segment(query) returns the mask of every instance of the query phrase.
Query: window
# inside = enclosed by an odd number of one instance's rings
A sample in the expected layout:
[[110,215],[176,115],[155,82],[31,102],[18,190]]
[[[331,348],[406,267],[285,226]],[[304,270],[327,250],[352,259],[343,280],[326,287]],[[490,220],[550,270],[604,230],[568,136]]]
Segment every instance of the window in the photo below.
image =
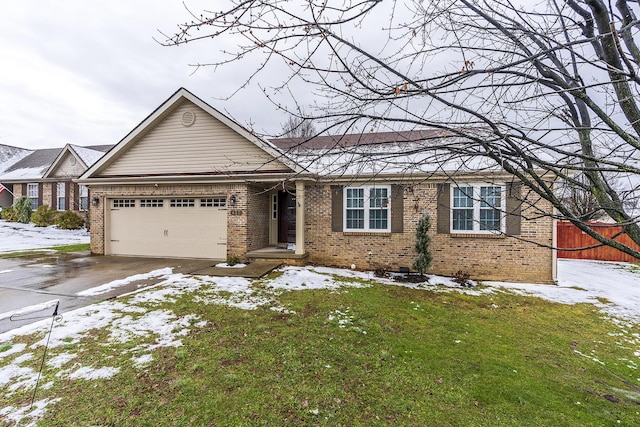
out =
[[503,210],[505,193],[502,186],[490,185],[469,184],[464,186],[454,187],[452,192],[451,227],[453,232],[487,233],[504,231]]
[[89,200],[88,187],[84,185],[80,185],[79,188],[79,198],[80,210],[84,211],[88,210],[89,204]]
[[226,207],[226,198],[202,198],[204,199],[200,199],[200,207]]
[[271,203],[272,209],[272,218],[273,220],[277,220],[278,218],[278,196],[277,194],[273,194],[272,197],[272,205]]
[[114,199],[113,202],[113,207],[116,208],[120,208],[135,207],[135,199]]
[[37,209],[38,205],[39,193],[39,185],[36,183],[30,183],[28,184],[27,185],[27,197],[32,200],[31,201],[32,209]]
[[195,199],[170,199],[170,207],[194,207],[195,205]]
[[344,217],[345,231],[361,231],[390,232],[390,205],[389,201],[390,193],[390,186],[375,187],[371,186],[363,186],[361,187],[346,187],[344,193],[344,207],[345,205]]
[[163,200],[161,199],[141,199],[140,202],[140,207],[163,207]]
[[64,182],[60,182],[58,183],[57,184],[57,210],[62,211],[66,210],[66,186]]

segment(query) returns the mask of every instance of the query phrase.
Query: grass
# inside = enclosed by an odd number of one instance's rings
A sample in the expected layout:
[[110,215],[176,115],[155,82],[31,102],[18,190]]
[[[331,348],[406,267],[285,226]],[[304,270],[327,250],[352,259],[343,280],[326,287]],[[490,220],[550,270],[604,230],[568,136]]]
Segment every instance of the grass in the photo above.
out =
[[[640,375],[637,369],[638,327],[608,322],[590,305],[561,305],[502,292],[477,296],[376,285],[365,288],[348,288],[340,291],[308,290],[280,294],[277,302],[292,312],[283,313],[264,307],[248,311],[221,305],[209,305],[194,301],[198,292],[181,295],[175,302],[147,305],[148,310],[167,309],[179,316],[195,315],[180,347],[163,347],[152,351],[154,361],[143,369],[135,366],[130,357],[149,353],[135,349],[152,338],[139,337],[122,344],[106,344],[110,331],[104,328],[75,344],[73,351],[84,366],[117,366],[121,371],[110,379],[86,381],[55,378],[60,369],[46,368],[41,384],[54,380],[54,387],[39,391],[38,398],[61,398],[49,408],[37,426],[82,425],[154,426],[211,425],[221,426],[286,425],[369,426],[373,425],[512,426],[634,425],[640,410]],[[5,397],[5,405],[27,406],[32,389]],[[40,358],[35,357],[24,364],[36,366]],[[55,348],[49,358],[64,350]],[[206,319],[204,327],[194,325]],[[145,313],[126,313],[138,317]]]
[[56,246],[34,250],[24,251],[20,251],[4,253],[0,254],[0,258],[12,258],[42,254],[42,252],[63,254],[64,253],[90,251],[90,243],[85,244],[77,244]]

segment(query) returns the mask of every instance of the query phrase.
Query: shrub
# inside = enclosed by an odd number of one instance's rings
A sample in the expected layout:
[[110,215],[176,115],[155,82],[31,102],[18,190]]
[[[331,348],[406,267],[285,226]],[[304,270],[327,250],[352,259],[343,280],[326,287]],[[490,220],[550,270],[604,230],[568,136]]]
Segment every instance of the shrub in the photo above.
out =
[[16,222],[18,222],[26,224],[30,222],[32,211],[32,202],[29,198],[22,196],[15,201],[13,205],[13,209],[15,210]]
[[43,227],[50,226],[55,224],[56,217],[58,216],[58,211],[53,209],[47,205],[40,205],[36,210],[31,216],[31,220],[35,226],[39,227]]
[[233,266],[240,263],[240,257],[236,255],[231,255],[227,257],[227,265],[232,266]]
[[14,208],[11,206],[12,207],[3,208],[2,212],[0,214],[2,219],[9,222],[17,222],[17,216]]
[[470,280],[470,274],[466,271],[462,270],[458,270],[455,274],[452,280],[457,283],[464,287],[471,287],[473,286]]
[[54,223],[61,229],[69,230],[82,228],[84,225],[84,219],[79,216],[72,211],[68,210],[58,215]]
[[416,238],[415,249],[418,254],[418,256],[413,264],[413,268],[422,275],[431,268],[432,256],[429,250],[430,242],[430,238],[428,234],[430,227],[430,218],[428,214],[425,214],[418,222],[416,230]]

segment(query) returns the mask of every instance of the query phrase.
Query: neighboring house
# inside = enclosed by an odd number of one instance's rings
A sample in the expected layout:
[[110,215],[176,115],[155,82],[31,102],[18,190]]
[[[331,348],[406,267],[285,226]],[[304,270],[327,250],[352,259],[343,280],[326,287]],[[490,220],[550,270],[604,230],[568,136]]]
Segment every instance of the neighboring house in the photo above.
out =
[[9,190],[0,193],[2,197],[0,206],[10,206],[17,197],[25,196],[31,199],[33,210],[42,205],[47,205],[57,210],[87,211],[89,196],[87,187],[75,184],[72,180],[80,176],[92,164],[113,146],[107,145],[84,147],[68,144],[62,148],[27,150],[14,147],[0,146],[0,152],[13,153],[12,157],[0,164],[0,183]]
[[[32,153],[32,150],[0,144],[0,176],[2,176],[3,172],[15,163]],[[11,206],[13,203],[13,184],[5,183],[0,179],[0,184],[4,184],[0,189],[0,208]]]
[[[416,256],[414,249],[416,223],[426,213],[432,220],[433,273],[452,275],[462,269],[476,279],[539,282],[552,282],[555,278],[555,253],[549,248],[554,242],[554,220],[537,214],[539,210],[552,211],[550,206],[525,192],[522,186],[497,168],[472,159],[448,159],[437,164],[420,157],[420,151],[407,149],[415,145],[436,143],[447,136],[433,132],[401,134],[400,140],[390,141],[389,135],[340,137],[331,139],[263,141],[185,89],[179,89],[76,181],[91,188],[91,249],[94,254],[224,259],[234,255],[244,259],[279,258],[292,263],[310,262],[365,269],[410,267]],[[397,161],[389,162],[395,151]]]

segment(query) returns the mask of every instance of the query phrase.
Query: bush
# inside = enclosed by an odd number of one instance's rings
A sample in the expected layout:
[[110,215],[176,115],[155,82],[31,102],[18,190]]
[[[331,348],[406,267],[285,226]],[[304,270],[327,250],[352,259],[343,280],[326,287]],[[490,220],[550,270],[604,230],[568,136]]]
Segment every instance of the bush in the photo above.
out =
[[12,207],[15,211],[16,218],[15,222],[18,222],[26,224],[30,222],[32,211],[32,202],[29,198],[22,196],[15,201]]
[[0,217],[4,220],[10,222],[17,222],[17,216],[14,208],[11,206],[12,207],[3,208],[2,212],[0,213]]
[[471,281],[470,280],[470,274],[466,271],[462,270],[458,270],[455,274],[452,280],[457,283],[461,285],[463,287],[473,287],[473,285]]
[[416,229],[416,238],[415,249],[418,254],[418,256],[413,264],[413,268],[422,275],[431,268],[432,256],[429,249],[430,245],[430,238],[428,234],[431,225],[429,215],[425,214],[418,222]]
[[65,211],[57,216],[55,223],[58,228],[68,230],[79,229],[84,226],[84,219],[79,216],[72,211]]
[[31,216],[31,220],[35,226],[40,227],[45,227],[50,226],[55,224],[56,218],[58,215],[58,211],[53,209],[47,205],[40,205],[36,210]]
[[227,257],[227,265],[232,266],[233,266],[240,263],[241,261],[240,257],[236,255],[231,255]]

